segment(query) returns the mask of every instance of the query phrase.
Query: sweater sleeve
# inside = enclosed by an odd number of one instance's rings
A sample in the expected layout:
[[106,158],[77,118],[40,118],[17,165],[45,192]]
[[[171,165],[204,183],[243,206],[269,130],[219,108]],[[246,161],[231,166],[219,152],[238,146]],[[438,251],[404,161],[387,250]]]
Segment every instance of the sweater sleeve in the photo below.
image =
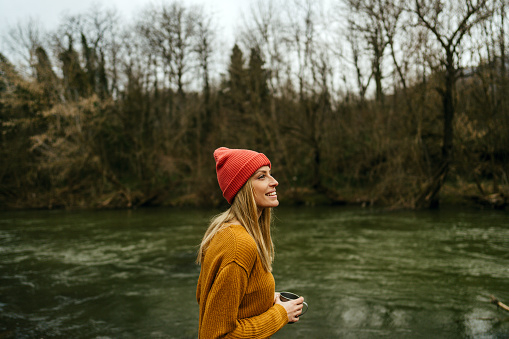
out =
[[282,305],[274,305],[265,312],[257,316],[244,319],[237,319],[237,314],[240,303],[245,293],[248,282],[248,275],[244,268],[240,266],[235,262],[231,262],[220,270],[217,275],[206,303],[203,317],[202,326],[200,330],[200,339],[219,338],[268,338],[284,326],[288,321],[286,311]]

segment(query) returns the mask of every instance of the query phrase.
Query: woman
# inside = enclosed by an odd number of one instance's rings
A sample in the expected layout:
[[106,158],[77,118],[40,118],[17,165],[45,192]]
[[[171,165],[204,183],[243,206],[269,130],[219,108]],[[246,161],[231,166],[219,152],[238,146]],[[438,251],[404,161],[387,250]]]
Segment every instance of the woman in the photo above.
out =
[[197,261],[202,266],[197,286],[197,300],[200,307],[199,328],[199,338],[268,338],[289,322],[297,322],[302,311],[303,298],[283,303],[275,291],[275,282],[271,272],[274,253],[270,230],[271,216],[271,208],[279,205],[276,193],[277,181],[270,175],[271,163],[265,155],[254,151],[221,147],[214,152],[218,182],[225,198],[231,205],[229,209],[215,217],[206,231],[200,246]]

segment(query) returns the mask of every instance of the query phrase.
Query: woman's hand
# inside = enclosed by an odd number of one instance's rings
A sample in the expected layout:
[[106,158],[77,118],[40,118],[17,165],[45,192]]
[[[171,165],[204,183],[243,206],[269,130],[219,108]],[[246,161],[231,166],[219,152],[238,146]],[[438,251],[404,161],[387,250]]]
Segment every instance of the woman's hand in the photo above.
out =
[[282,305],[285,309],[287,313],[289,322],[296,322],[300,319],[299,318],[298,316],[302,313],[304,297],[301,297],[297,299],[285,302],[281,302],[279,293],[275,293],[275,304],[279,304]]

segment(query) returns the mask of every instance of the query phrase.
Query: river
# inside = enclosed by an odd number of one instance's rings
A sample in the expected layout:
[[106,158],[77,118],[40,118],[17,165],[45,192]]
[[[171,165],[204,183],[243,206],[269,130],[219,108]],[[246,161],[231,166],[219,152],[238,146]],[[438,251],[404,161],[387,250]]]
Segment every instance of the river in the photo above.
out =
[[[387,212],[367,209],[338,207],[314,207],[288,208],[280,207],[275,210],[274,240],[277,252],[273,270],[277,290],[291,291],[304,296],[310,308],[297,324],[287,325],[272,338],[509,338],[509,314],[489,302],[490,294],[509,304],[509,218],[508,212],[453,209],[414,212],[410,211]],[[28,211],[0,212],[0,338],[197,338],[198,308],[194,295],[200,267],[194,263],[197,246],[210,218],[218,210],[196,209],[165,209],[160,208],[123,211]]]

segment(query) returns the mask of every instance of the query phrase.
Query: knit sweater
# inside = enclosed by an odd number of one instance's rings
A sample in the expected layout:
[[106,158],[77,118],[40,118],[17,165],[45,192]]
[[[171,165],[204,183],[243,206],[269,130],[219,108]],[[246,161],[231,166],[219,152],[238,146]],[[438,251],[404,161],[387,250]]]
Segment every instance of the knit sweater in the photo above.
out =
[[200,308],[199,325],[199,339],[220,338],[268,338],[289,322],[285,308],[281,305],[274,303],[275,283],[272,273],[265,271],[261,263],[256,244],[254,240],[241,225],[230,225],[214,236],[205,253],[197,286],[197,300]]

